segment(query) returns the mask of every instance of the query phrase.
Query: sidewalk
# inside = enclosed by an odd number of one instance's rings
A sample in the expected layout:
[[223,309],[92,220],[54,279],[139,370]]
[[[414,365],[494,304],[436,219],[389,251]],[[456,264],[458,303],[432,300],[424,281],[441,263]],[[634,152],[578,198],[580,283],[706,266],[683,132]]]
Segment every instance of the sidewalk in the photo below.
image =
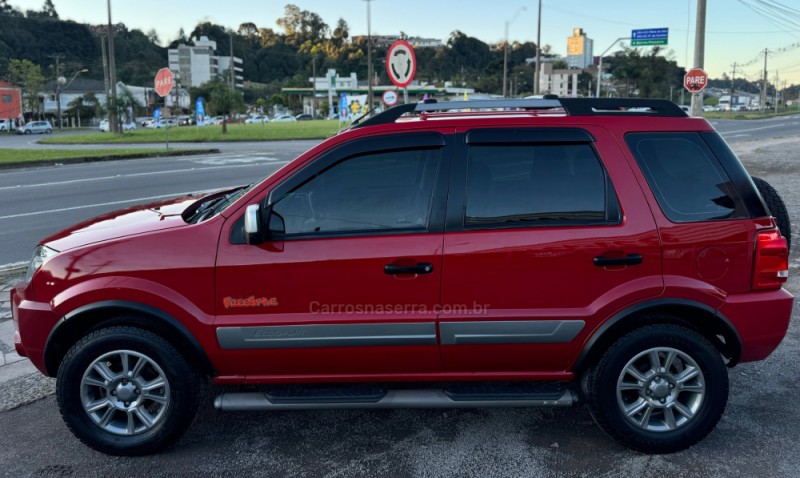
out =
[[9,292],[15,284],[24,279],[25,269],[15,269],[15,270],[0,272],[0,411],[8,410],[41,398],[53,393],[55,380],[44,376],[31,364],[29,360],[17,354],[14,347],[14,326],[11,317],[11,308],[9,300]]

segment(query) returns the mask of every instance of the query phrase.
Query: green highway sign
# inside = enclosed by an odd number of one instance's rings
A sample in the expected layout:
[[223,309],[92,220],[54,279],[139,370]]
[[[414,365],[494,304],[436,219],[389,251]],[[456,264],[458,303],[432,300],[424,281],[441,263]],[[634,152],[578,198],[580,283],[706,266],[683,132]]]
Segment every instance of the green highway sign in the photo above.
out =
[[665,45],[669,44],[667,39],[649,39],[647,40],[632,40],[631,46],[646,46]]

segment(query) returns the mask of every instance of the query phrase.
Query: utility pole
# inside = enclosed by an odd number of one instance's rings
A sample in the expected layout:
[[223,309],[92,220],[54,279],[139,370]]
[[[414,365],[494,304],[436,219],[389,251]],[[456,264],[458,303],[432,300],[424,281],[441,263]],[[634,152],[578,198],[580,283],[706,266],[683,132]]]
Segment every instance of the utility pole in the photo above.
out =
[[[704,49],[706,22],[706,0],[698,0],[697,7],[697,11],[695,37],[694,67],[702,69],[704,66]],[[702,117],[703,113],[703,92],[692,93],[691,111],[691,116],[696,117]]]
[[509,39],[509,27],[511,23],[515,20],[520,13],[527,10],[527,8],[523,6],[518,9],[514,15],[510,20],[505,22],[505,33],[504,54],[503,77],[503,98],[508,98],[508,69]]
[[316,120],[316,55],[312,59],[312,100],[311,104],[312,120]]
[[773,84],[774,86],[774,94],[773,98],[774,108],[775,113],[777,116],[778,110],[778,96],[779,74],[777,69],[776,71]]
[[764,69],[762,79],[762,85],[760,97],[760,107],[759,109],[761,113],[764,113],[766,109],[766,105],[767,93],[766,95],[768,77],[767,74],[767,69],[768,49],[764,49]]
[[372,109],[373,105],[373,84],[372,86],[373,76],[372,51],[371,26],[371,2],[374,0],[364,0],[367,4],[367,16],[368,38],[368,107],[368,111]]
[[107,0],[108,14],[108,21],[109,75],[111,98],[109,102],[109,123],[111,132],[115,133],[119,133],[117,122],[116,99],[117,95],[115,62],[114,35],[112,21],[111,0]]
[[732,111],[733,105],[733,101],[735,90],[735,77],[736,73],[737,63],[732,64],[733,69],[730,92],[730,100],[729,104]]
[[230,53],[230,66],[229,70],[230,80],[230,88],[235,91],[235,76],[233,49],[233,30],[231,29],[229,33]]
[[60,130],[63,129],[63,125],[61,105],[61,89],[66,80],[62,80],[60,59],[63,55],[57,54],[55,55],[50,55],[50,57],[55,59],[55,97],[57,105],[57,114],[58,126]]
[[107,58],[106,39],[104,34],[97,35],[100,37],[101,51],[103,69],[104,83],[104,90],[108,95],[109,89],[108,63]]
[[539,0],[538,5],[538,19],[536,47],[536,58],[534,78],[534,95],[540,95],[540,81],[541,59],[540,51],[541,49],[541,22],[542,0]]
[[600,96],[600,89],[602,81],[603,59],[607,52],[613,48],[618,42],[625,40],[630,40],[630,37],[620,37],[615,40],[600,56],[598,67],[598,75],[596,89],[597,87],[596,96],[598,99]]

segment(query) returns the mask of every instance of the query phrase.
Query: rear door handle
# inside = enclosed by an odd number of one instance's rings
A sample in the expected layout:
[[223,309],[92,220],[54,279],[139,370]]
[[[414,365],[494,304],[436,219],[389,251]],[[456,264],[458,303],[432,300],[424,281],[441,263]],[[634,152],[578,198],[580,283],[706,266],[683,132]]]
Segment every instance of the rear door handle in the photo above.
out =
[[433,272],[433,264],[429,263],[419,263],[413,266],[401,266],[390,264],[384,266],[384,270],[385,274],[391,275],[404,274],[429,274]]
[[643,259],[641,254],[629,254],[624,257],[605,257],[601,256],[595,257],[593,261],[594,265],[599,267],[616,266],[638,265],[642,263]]

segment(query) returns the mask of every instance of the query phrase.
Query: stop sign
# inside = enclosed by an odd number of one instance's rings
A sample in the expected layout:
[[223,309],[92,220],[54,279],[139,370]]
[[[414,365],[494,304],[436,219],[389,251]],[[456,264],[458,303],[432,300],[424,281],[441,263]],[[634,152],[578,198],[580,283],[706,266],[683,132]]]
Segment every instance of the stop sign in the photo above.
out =
[[158,72],[155,78],[154,87],[156,92],[159,96],[164,97],[168,95],[171,91],[173,87],[174,83],[174,76],[172,72],[167,68],[161,68]]
[[708,77],[706,72],[700,68],[693,68],[687,72],[684,78],[684,86],[689,92],[698,93],[702,91],[706,86]]

